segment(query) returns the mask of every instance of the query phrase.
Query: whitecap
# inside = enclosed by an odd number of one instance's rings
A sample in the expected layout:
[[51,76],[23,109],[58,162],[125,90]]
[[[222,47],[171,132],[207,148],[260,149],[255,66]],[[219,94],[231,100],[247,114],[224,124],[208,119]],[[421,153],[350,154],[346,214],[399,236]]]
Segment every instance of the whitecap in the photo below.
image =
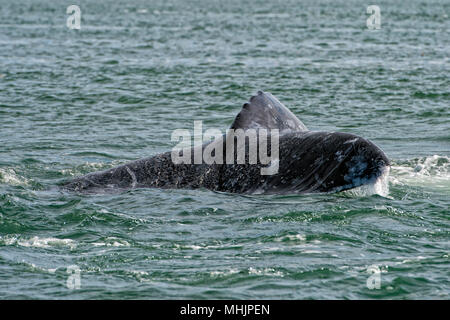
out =
[[251,275],[258,275],[273,276],[282,277],[285,275],[280,271],[278,271],[272,268],[257,269],[252,267],[251,266],[248,270],[248,273]]
[[76,247],[75,241],[71,239],[62,239],[50,237],[42,238],[35,236],[30,238],[12,237],[0,237],[0,243],[3,243],[5,245],[17,245],[25,247],[46,248],[62,246],[66,246],[72,249]]
[[21,185],[23,186],[28,185],[29,181],[25,178],[18,175],[13,168],[0,168],[0,183],[3,183],[11,185],[15,185],[17,186]]
[[392,166],[391,171],[390,183],[394,185],[404,185],[426,187],[444,189],[450,192],[450,158],[446,156],[434,155],[430,156],[412,159],[395,161]]

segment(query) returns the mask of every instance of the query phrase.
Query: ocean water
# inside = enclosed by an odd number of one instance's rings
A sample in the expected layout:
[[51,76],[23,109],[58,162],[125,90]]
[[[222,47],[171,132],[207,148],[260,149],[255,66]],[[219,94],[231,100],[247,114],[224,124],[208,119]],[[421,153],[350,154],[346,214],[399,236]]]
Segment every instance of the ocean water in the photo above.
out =
[[[367,1],[278,1],[158,0],[100,1],[0,0],[0,299],[223,299],[450,299],[450,254],[450,73],[449,0],[376,1],[381,13],[381,30],[367,30]],[[346,131],[370,139],[384,150],[392,162],[386,193],[358,192],[337,194],[250,196],[195,190],[139,189],[116,193],[87,195],[62,192],[57,185],[74,177],[169,150],[176,144],[169,139],[174,129],[193,129],[193,120],[203,120],[204,128],[227,129],[242,106],[258,89],[271,92],[300,118],[310,130]],[[77,4],[81,9],[81,30],[71,30],[66,25],[68,5]]]

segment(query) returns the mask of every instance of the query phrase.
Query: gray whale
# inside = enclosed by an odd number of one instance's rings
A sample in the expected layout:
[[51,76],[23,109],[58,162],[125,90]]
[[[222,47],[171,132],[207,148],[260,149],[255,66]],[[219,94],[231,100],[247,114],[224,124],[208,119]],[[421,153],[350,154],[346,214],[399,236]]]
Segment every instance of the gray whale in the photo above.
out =
[[[323,132],[311,131],[288,109],[271,94],[260,91],[245,104],[231,126],[232,129],[279,129],[279,154],[278,173],[271,175],[260,175],[261,169],[264,165],[260,163],[252,164],[247,163],[241,164],[205,164],[175,164],[172,160],[170,151],[151,157],[133,161],[105,171],[91,173],[63,184],[64,189],[80,192],[96,192],[112,189],[153,188],[184,188],[189,189],[204,188],[216,191],[251,194],[302,193],[338,192],[373,183],[385,173],[390,163],[383,151],[370,141],[353,134],[337,132]],[[225,134],[221,139],[212,142],[225,149],[227,137]],[[193,158],[194,148],[188,150]],[[207,143],[197,148],[206,148]],[[248,148],[246,148],[246,159],[248,159]]]

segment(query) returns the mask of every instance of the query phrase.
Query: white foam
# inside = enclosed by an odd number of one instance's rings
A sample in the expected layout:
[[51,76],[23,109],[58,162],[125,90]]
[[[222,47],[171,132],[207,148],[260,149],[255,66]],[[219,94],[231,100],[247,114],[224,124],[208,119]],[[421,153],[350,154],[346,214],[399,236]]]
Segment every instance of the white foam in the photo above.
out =
[[302,250],[302,253],[307,254],[321,254],[324,252],[317,250]]
[[278,242],[285,242],[289,241],[296,242],[301,242],[306,241],[306,236],[301,234],[297,234],[293,235],[287,235],[273,239]]
[[0,183],[4,183],[6,184],[19,186],[20,185],[25,186],[23,185],[28,185],[28,180],[18,175],[13,168],[0,168]]
[[248,269],[248,273],[251,275],[260,275],[275,276],[282,277],[285,275],[280,271],[276,271],[275,269],[271,268],[258,269],[251,267]]
[[27,261],[22,261],[23,264],[27,266],[34,271],[34,270],[42,272],[45,272],[53,274],[57,271],[58,268],[47,268],[39,266],[35,265],[37,264],[26,262]]
[[433,155],[425,157],[405,160],[396,161],[392,166],[392,173],[390,181],[393,185],[404,185],[428,187],[443,189],[450,191],[450,158],[446,156]]
[[17,245],[25,247],[47,248],[54,247],[63,246],[67,246],[72,249],[76,247],[76,243],[71,239],[62,239],[50,237],[46,238],[41,238],[36,236],[31,238],[9,237],[0,237],[0,242],[6,245]]
[[239,270],[237,269],[233,269],[233,268],[228,270],[222,271],[214,271],[210,272],[210,276],[213,277],[222,277],[230,275],[239,273]]
[[150,275],[147,271],[135,270],[126,270],[125,272],[130,276],[136,279],[137,281],[142,282],[152,282],[151,278],[150,280]]
[[97,247],[105,246],[108,247],[122,247],[124,246],[129,247],[130,245],[128,241],[114,237],[107,237],[104,242],[96,242],[91,244]]

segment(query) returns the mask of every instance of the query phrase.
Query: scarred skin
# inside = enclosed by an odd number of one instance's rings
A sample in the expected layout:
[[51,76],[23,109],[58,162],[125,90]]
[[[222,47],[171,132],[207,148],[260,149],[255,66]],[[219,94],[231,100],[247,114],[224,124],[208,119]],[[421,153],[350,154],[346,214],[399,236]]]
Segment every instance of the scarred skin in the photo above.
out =
[[[68,190],[83,192],[96,192],[112,189],[151,188],[182,188],[189,189],[204,188],[217,191],[237,193],[261,193],[265,194],[278,193],[298,193],[337,192],[372,183],[382,175],[390,164],[384,152],[373,143],[361,137],[349,133],[308,131],[305,125],[274,97],[269,93],[260,92],[245,104],[232,125],[231,129],[278,129],[280,133],[279,138],[279,164],[278,173],[271,175],[261,175],[261,168],[267,166],[260,163],[248,164],[248,147],[246,151],[246,164],[175,164],[172,160],[170,152],[131,162],[105,171],[92,173],[75,179],[62,186]],[[216,142],[226,153],[226,135]],[[193,149],[191,149],[191,158],[193,161]],[[270,136],[268,142],[270,151]]]

